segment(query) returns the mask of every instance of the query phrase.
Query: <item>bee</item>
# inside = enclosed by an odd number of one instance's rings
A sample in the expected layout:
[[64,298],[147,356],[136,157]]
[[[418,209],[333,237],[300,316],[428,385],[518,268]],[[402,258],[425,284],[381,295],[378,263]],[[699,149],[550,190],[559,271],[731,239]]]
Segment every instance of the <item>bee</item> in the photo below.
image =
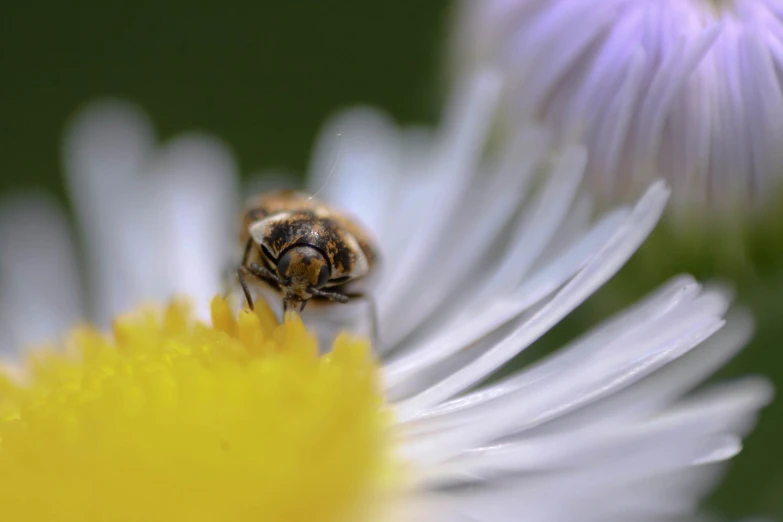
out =
[[[311,299],[315,300],[345,303],[353,299],[369,298],[363,293],[356,291],[356,282],[367,278],[374,270],[378,256],[376,248],[368,233],[351,217],[304,193],[291,190],[282,190],[259,195],[250,199],[242,215],[241,240],[244,244],[244,253],[237,274],[248,305],[252,310],[253,302],[248,285],[250,278],[266,283],[282,295],[284,311],[297,308],[301,312]],[[375,320],[373,304],[373,330]]]

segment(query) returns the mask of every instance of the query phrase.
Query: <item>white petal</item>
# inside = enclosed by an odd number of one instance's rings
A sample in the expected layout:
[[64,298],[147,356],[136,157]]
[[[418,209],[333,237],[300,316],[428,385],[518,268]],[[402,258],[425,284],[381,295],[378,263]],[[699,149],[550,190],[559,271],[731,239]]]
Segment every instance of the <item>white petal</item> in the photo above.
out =
[[495,396],[490,403],[469,409],[463,413],[456,412],[457,423],[449,422],[447,431],[418,438],[419,447],[411,449],[417,453],[427,446],[431,446],[425,458],[441,458],[452,453],[456,448],[489,442],[498,438],[535,427],[626,388],[697,346],[720,328],[726,305],[725,297],[707,293],[685,306],[669,309],[655,321],[628,326],[629,330],[617,336],[599,352],[591,353],[590,345],[582,345],[582,349],[587,350],[588,358],[566,365],[556,357],[550,362],[544,361],[527,380],[524,371],[519,377],[527,382],[508,394],[497,396],[497,391],[492,392]]
[[78,320],[84,320],[80,287],[81,281],[71,232],[67,217],[59,206],[48,197],[36,194],[6,199],[0,202],[0,353],[7,353],[28,346],[55,340]]
[[[429,202],[430,212],[418,214],[425,217],[414,230],[402,231],[409,234],[409,239],[401,258],[394,265],[384,267],[388,271],[378,289],[378,302],[379,314],[383,321],[405,305],[406,298],[415,290],[411,274],[417,274],[425,267],[431,266],[429,261],[434,258],[437,241],[449,224],[449,220],[458,213],[460,204],[478,164],[482,152],[501,85],[498,76],[489,73],[479,76],[455,96],[455,100],[451,104],[451,114],[447,115],[443,133],[438,138],[435,153],[438,159],[435,163],[436,170],[430,174],[432,182],[438,185],[437,199]],[[432,205],[432,201],[437,201],[438,205]]]
[[[602,34],[611,20],[613,14],[611,9],[589,3],[572,2],[563,4],[561,9],[553,9],[543,12],[536,24],[532,24],[527,32],[519,32],[511,45],[520,50],[519,55],[526,54],[530,59],[517,62],[512,74],[518,84],[524,84],[528,95],[522,100],[518,100],[515,108],[519,111],[518,116],[524,119],[535,114],[539,106],[545,104],[552,92],[552,85],[565,75],[574,64]],[[563,34],[570,34],[570,39],[558,38]],[[535,53],[525,53],[524,49],[536,49]],[[551,27],[558,27],[558,31],[552,31]]]
[[631,195],[654,179],[664,177],[674,189],[678,211],[687,212],[687,205],[702,204],[718,210],[768,201],[781,181],[783,153],[778,145],[783,138],[783,89],[779,72],[783,58],[783,20],[778,0],[737,1],[717,9],[710,1],[676,1],[607,0],[599,4],[566,0],[488,0],[460,2],[455,30],[452,63],[455,75],[491,66],[503,71],[511,80],[502,105],[503,125],[512,131],[533,118],[545,124],[557,140],[585,139],[590,155],[586,176],[592,189],[605,198]]
[[512,334],[470,363],[416,396],[401,403],[397,412],[401,419],[413,418],[424,409],[448,398],[474,384],[504,363],[544,333],[600,286],[619,269],[647,236],[659,218],[669,192],[662,183],[653,186],[638,204],[629,221],[591,261],[545,305],[528,318]]
[[[460,456],[431,470],[431,480],[442,481],[467,477],[484,480],[511,474],[612,465],[647,470],[671,469],[724,460],[733,457],[741,447],[737,436],[743,435],[754,425],[757,410],[768,403],[771,397],[771,388],[768,382],[755,379],[725,385],[690,399],[662,413],[628,422],[586,424],[555,433],[536,434],[466,451]],[[603,421],[603,417],[595,416],[596,420]]]
[[752,331],[751,321],[743,314],[731,314],[723,328],[698,347],[677,360],[676,364],[670,364],[620,393],[604,399],[556,420],[543,426],[543,430],[566,430],[584,423],[584,419],[601,419],[600,422],[611,423],[623,420],[634,419],[665,407],[694,388],[722,366],[746,344]]
[[637,119],[639,126],[636,147],[642,161],[654,161],[661,141],[661,135],[666,117],[670,114],[671,103],[674,97],[682,87],[685,81],[715,41],[719,33],[719,27],[716,23],[688,39],[684,36],[679,36],[676,49],[667,55],[653,78],[643,104],[641,105]]
[[571,208],[582,178],[583,170],[587,160],[586,151],[579,146],[565,150],[552,169],[545,182],[545,186],[525,208],[517,227],[512,233],[509,250],[498,266],[493,268],[491,278],[482,284],[482,288],[474,303],[478,306],[517,287],[523,281],[528,272],[551,241]]
[[691,515],[697,506],[696,501],[715,484],[720,467],[702,466],[663,475],[634,480],[622,473],[609,473],[601,469],[584,471],[580,473],[557,473],[546,475],[537,475],[505,481],[491,487],[464,488],[450,498],[451,511],[465,518],[455,519],[487,522],[514,521],[557,522],[575,520],[590,522],[611,522],[676,520],[680,517]]
[[384,237],[381,228],[386,213],[394,210],[388,207],[391,201],[390,194],[399,179],[401,146],[395,129],[385,116],[369,109],[352,109],[325,125],[315,149],[308,179],[308,191],[315,196],[333,203],[343,210],[356,216],[382,241]]
[[[627,220],[629,211],[620,210],[608,215],[548,265],[542,268],[527,281],[511,296],[484,310],[480,310],[471,318],[460,316],[451,320],[426,338],[391,358],[385,366],[385,382],[389,389],[389,393],[394,397],[399,395],[398,386],[422,371],[458,352],[466,346],[477,341],[539,303],[563,285],[587,264],[596,251],[608,242]],[[428,374],[424,381],[431,382]]]
[[[526,187],[538,165],[545,139],[538,128],[527,128],[511,144],[495,172],[474,180],[473,187],[469,190],[470,198],[466,200],[453,220],[450,233],[446,231],[438,240],[436,257],[420,270],[409,275],[411,287],[425,289],[383,322],[387,333],[382,337],[387,346],[394,346],[397,342],[423,323],[433,321],[432,314],[437,311],[442,315],[447,312],[449,302],[458,303],[460,298],[450,297],[467,288],[474,291],[471,281],[480,280],[488,270],[500,271],[491,267],[487,254],[500,245],[496,245],[498,238],[516,212],[524,198]],[[555,230],[560,223],[559,213],[570,201],[568,188],[576,188],[579,175],[570,171],[554,173],[554,190],[545,191],[549,197],[541,196],[532,206],[539,209],[549,206],[547,216],[553,224],[543,228]],[[525,270],[517,266],[515,277],[521,280]],[[528,245],[528,252],[536,252],[533,245]],[[513,287],[513,281],[506,281],[506,288]],[[524,231],[517,231],[515,235],[523,235]],[[531,263],[535,255],[530,253]],[[426,214],[419,219],[428,219]],[[535,221],[536,215],[528,220]],[[545,232],[538,235],[546,237]]]
[[95,317],[103,325],[113,316],[145,301],[161,302],[177,295],[191,296],[199,306],[198,313],[205,317],[210,297],[223,290],[224,274],[236,245],[237,230],[234,222],[237,211],[238,185],[233,160],[223,145],[210,138],[199,136],[186,136],[176,140],[158,152],[153,145],[154,137],[150,124],[141,111],[132,106],[118,102],[101,102],[88,107],[75,121],[66,138],[65,149],[66,171],[78,221],[83,231],[89,269],[95,284],[92,290]]
[[210,298],[223,291],[223,274],[233,261],[232,254],[237,247],[238,185],[236,169],[231,154],[223,144],[210,137],[198,135],[178,137],[159,152],[152,162],[145,190],[153,202],[151,210],[156,213],[148,241],[156,243],[154,263],[158,272],[159,287],[154,289],[156,301],[166,300],[176,296],[189,296],[197,306],[197,316],[208,319]]
[[[668,283],[642,301],[624,311],[582,337],[570,343],[555,355],[515,376],[504,379],[494,385],[482,389],[474,393],[448,401],[429,411],[427,416],[436,416],[477,406],[487,401],[521,389],[550,376],[557,375],[578,364],[584,364],[597,353],[606,349],[607,345],[621,339],[620,335],[626,335],[648,324],[655,324],[663,318],[687,309],[702,289],[691,277],[681,276]],[[747,340],[741,336],[740,341]]]
[[155,258],[152,244],[145,235],[150,226],[146,220],[150,202],[144,199],[139,177],[146,167],[152,150],[154,137],[151,126],[143,113],[133,106],[119,102],[108,101],[91,105],[78,115],[67,133],[64,144],[64,158],[67,181],[86,254],[86,266],[93,286],[89,288],[93,315],[100,324],[107,324],[111,317],[125,311],[148,295],[157,285],[155,268],[151,261]]

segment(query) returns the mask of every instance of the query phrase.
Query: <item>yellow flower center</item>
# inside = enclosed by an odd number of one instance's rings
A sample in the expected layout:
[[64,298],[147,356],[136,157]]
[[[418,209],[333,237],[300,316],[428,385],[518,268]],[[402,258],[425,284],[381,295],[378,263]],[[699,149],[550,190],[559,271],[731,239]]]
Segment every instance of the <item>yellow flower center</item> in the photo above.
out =
[[237,320],[222,299],[212,301],[212,326],[192,322],[185,306],[173,303],[163,314],[144,312],[117,320],[111,339],[87,328],[72,333],[64,351],[36,352],[21,370],[22,378],[0,373],[0,519],[11,521],[105,522],[110,521],[327,521],[359,519],[387,470],[389,452],[387,418],[379,392],[378,373],[367,343],[341,335],[327,355],[319,355],[317,342],[294,314],[279,325],[270,310],[259,301],[256,312],[241,311]]

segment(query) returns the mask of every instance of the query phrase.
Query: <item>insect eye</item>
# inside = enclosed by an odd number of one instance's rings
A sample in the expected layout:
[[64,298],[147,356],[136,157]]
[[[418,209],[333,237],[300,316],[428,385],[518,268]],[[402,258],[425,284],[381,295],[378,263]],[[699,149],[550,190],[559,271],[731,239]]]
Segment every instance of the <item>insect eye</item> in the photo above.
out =
[[287,252],[281,256],[277,264],[277,270],[278,274],[281,278],[285,279],[290,265],[291,260],[290,257],[289,252]]

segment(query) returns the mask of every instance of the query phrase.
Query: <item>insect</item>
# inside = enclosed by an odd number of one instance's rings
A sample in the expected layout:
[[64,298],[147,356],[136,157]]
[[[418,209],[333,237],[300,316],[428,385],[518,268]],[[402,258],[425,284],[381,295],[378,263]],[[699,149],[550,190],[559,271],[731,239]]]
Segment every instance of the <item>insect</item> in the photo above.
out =
[[356,281],[368,278],[375,268],[377,257],[376,250],[368,233],[354,220],[338,210],[301,192],[290,190],[282,190],[258,195],[250,200],[242,216],[241,240],[245,245],[243,258],[238,270],[238,278],[249,306],[253,309],[253,302],[248,285],[249,278],[263,281],[282,294],[284,310],[295,309],[302,311],[311,299],[345,303],[353,299],[368,297],[357,290]]

